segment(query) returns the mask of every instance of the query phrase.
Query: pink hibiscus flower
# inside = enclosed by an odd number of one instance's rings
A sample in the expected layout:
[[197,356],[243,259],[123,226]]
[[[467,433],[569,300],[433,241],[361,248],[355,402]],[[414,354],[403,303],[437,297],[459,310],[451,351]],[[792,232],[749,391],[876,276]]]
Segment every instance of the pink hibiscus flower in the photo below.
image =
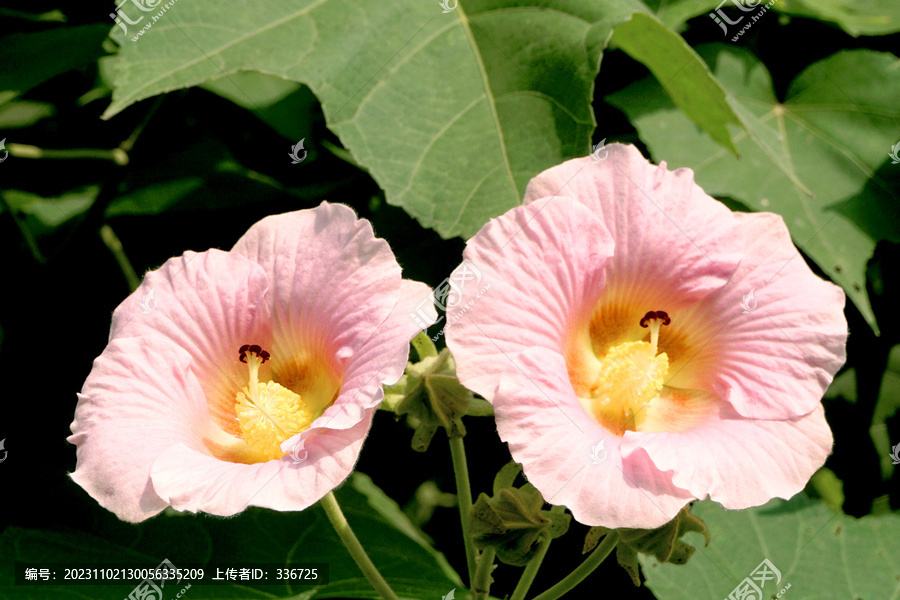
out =
[[734,213],[702,191],[687,168],[672,172],[648,163],[633,146],[610,145],[607,160],[576,159],[550,169],[530,181],[523,205],[490,222],[468,243],[464,256],[493,287],[473,304],[475,289],[460,289],[466,312],[448,326],[447,337],[461,382],[493,403],[499,434],[528,477],[550,503],[566,505],[578,521],[593,526],[655,528],[669,521],[690,500],[710,498],[733,510],[762,504],[774,497],[788,498],[800,491],[830,453],[833,441],[819,401],[845,358],[844,292],[814,275],[797,252],[779,215]]
[[158,270],[148,273],[139,289],[114,311],[109,344],[95,362],[78,400],[70,441],[77,445],[77,468],[71,477],[100,503],[126,521],[139,522],[167,508],[231,516],[250,505],[297,511],[315,503],[351,473],[382,395],[382,385],[397,382],[406,365],[409,341],[420,328],[408,314],[429,289],[423,284],[402,279],[401,271],[386,241],[375,238],[370,224],[344,205],[324,203],[317,208],[268,217],[251,227],[230,252],[211,250],[170,259]]

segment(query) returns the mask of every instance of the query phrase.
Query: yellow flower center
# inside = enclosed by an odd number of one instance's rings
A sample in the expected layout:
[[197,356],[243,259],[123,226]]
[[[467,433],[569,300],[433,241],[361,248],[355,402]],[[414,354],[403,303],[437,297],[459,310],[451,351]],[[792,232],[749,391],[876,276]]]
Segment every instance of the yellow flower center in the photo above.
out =
[[650,414],[646,407],[658,396],[668,376],[669,360],[665,352],[658,352],[659,331],[661,326],[671,321],[664,311],[650,312],[641,320],[641,326],[650,328],[650,341],[625,342],[611,347],[603,356],[591,361],[591,366],[579,365],[578,373],[570,373],[576,393],[584,410],[606,429],[620,437],[627,430],[637,431]]
[[280,448],[281,443],[308,428],[318,415],[314,413],[300,395],[273,381],[259,383],[259,368],[269,358],[269,354],[258,346],[243,346],[241,350],[241,361],[247,363],[249,372],[249,381],[247,386],[237,393],[235,408],[244,440],[258,453],[260,461],[280,458],[285,454]]

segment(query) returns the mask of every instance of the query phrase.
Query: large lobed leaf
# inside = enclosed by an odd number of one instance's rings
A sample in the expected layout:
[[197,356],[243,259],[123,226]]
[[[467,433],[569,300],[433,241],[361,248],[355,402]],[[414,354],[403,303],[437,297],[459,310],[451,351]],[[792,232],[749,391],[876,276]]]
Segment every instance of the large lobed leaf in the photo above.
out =
[[900,598],[900,563],[895,559],[900,553],[900,516],[892,514],[858,519],[834,512],[822,503],[812,503],[801,494],[789,502],[774,500],[761,507],[740,511],[729,511],[712,502],[704,502],[694,507],[693,513],[705,521],[710,531],[711,542],[707,548],[700,534],[689,534],[698,550],[685,566],[660,564],[653,558],[640,556],[647,584],[658,600],[723,600],[766,559],[781,573],[781,581],[767,580],[762,588],[762,598],[774,598],[790,584],[789,589],[779,597],[801,599],[824,599],[839,598],[859,600]]
[[[320,507],[316,506],[301,512],[284,513],[252,508],[231,519],[218,519],[202,516],[161,516],[135,527],[117,522],[106,526],[100,537],[81,532],[57,532],[9,528],[0,537],[0,564],[19,562],[42,563],[83,562],[99,568],[106,564],[138,564],[143,567],[154,567],[165,557],[177,566],[186,563],[226,563],[251,566],[255,563],[280,564],[286,567],[300,563],[328,563],[330,583],[319,587],[278,585],[192,585],[188,595],[194,599],[247,598],[379,598],[339,540]],[[336,493],[348,520],[378,569],[401,598],[441,597],[455,587],[460,598],[469,596],[442,554],[433,549],[424,534],[409,521],[400,508],[364,475],[356,472]],[[49,597],[65,599],[85,598],[122,600],[134,585],[72,586],[12,586],[10,568],[0,570],[0,596],[14,600]]]
[[[252,0],[224,9],[212,0],[177,3],[135,41],[131,41],[142,21],[125,36],[118,28],[112,33],[122,46],[116,62],[113,101],[105,116],[110,117],[138,100],[175,89],[201,84],[241,70],[254,70],[307,84],[321,101],[328,123],[358,163],[368,170],[385,191],[389,203],[403,207],[424,226],[434,228],[444,237],[473,235],[487,220],[520,203],[527,182],[537,173],[570,157],[586,154],[595,124],[591,103],[600,58],[614,28],[647,7],[637,0],[580,1],[448,0],[444,12],[437,1],[292,0],[276,3]],[[720,89],[680,37],[650,18],[630,22],[623,42],[642,60],[668,79],[664,82],[694,119],[727,145],[732,143],[724,122],[737,122]],[[657,41],[649,52],[636,51],[651,38]]]
[[[870,35],[886,35],[900,31],[900,4],[894,0],[776,0],[771,9],[787,14],[815,19],[833,23],[853,36]],[[645,0],[646,4],[653,10],[661,21],[674,29],[679,29],[689,20],[695,17],[710,13],[720,7],[735,20],[744,18],[755,11],[746,13],[734,6],[736,2],[746,3],[746,0],[735,0],[722,2],[722,0]],[[735,25],[726,35],[733,35],[746,21]],[[718,30],[718,26],[711,19],[705,23],[712,30]],[[759,2],[759,7],[765,6],[767,2]]]
[[74,27],[62,27],[34,33],[17,33],[0,38],[0,86],[0,105],[19,96],[37,85],[65,72],[92,63],[105,54],[102,45],[108,30],[107,25],[93,24]]
[[735,135],[741,158],[730,155],[675,109],[652,80],[645,80],[609,97],[609,101],[627,114],[656,160],[666,160],[670,166],[693,168],[698,183],[713,195],[732,198],[755,210],[777,212],[783,216],[797,245],[841,286],[873,328],[877,327],[865,287],[865,267],[879,238],[897,239],[900,201],[888,155],[900,132],[900,109],[895,101],[900,95],[900,61],[893,55],[864,50],[841,52],[811,66],[793,82],[783,103],[776,97],[768,71],[753,55],[742,49],[717,45],[699,49],[729,94],[729,100],[748,131]]

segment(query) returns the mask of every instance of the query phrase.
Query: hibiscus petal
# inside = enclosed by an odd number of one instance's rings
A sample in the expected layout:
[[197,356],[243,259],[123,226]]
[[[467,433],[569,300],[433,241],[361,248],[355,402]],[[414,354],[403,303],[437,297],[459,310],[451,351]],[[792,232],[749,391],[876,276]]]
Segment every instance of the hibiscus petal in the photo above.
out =
[[343,375],[350,357],[361,349],[380,325],[387,319],[400,293],[401,271],[386,240],[375,238],[370,222],[358,219],[353,210],[344,205],[323,203],[317,208],[267,217],[251,227],[232,249],[260,265],[271,283],[270,296],[274,345],[272,352],[276,380],[284,360],[302,360],[311,350],[334,362],[334,367]]
[[168,505],[150,486],[150,469],[157,457],[176,443],[196,448],[203,448],[203,436],[213,429],[203,391],[191,368],[191,357],[185,350],[162,336],[147,336],[140,338],[113,339],[97,359],[79,397],[69,442],[77,445],[77,467],[71,477],[102,505],[130,523],[141,521],[163,510]]
[[671,313],[698,300],[723,285],[739,263],[742,249],[736,223],[727,207],[707,195],[693,180],[693,173],[690,169],[667,170],[665,163],[656,166],[646,160],[633,145],[612,144],[607,147],[608,157],[599,163],[590,157],[571,160],[546,170],[532,179],[526,190],[524,202],[543,204],[559,196],[576,198],[585,205],[602,221],[616,243],[615,257],[608,265],[604,302],[614,305],[640,303],[642,311],[665,310]]
[[[423,283],[403,279],[399,299],[388,317],[362,349],[353,355],[344,377],[344,382],[337,399],[307,430],[283,442],[281,448],[287,452],[301,449],[311,451],[325,429],[343,430],[354,428],[362,420],[366,418],[367,410],[377,407],[383,399],[383,385],[389,385],[397,382],[405,370],[409,353],[409,342],[422,328],[422,324],[429,325],[437,320],[437,313],[430,301],[419,307],[423,299],[429,300],[431,290]],[[411,314],[415,311],[415,319]]]
[[745,245],[744,258],[729,285],[680,317],[688,323],[702,323],[711,333],[682,375],[684,385],[703,388],[731,403],[742,416],[759,419],[784,419],[807,414],[816,407],[846,357],[847,324],[843,312],[845,296],[840,288],[819,278],[812,272],[791,242],[789,233],[781,217],[773,214],[736,214]]
[[171,446],[154,462],[151,475],[153,486],[159,496],[178,510],[228,516],[238,513],[250,506],[258,506],[281,511],[305,510],[346,479],[352,471],[371,423],[373,410],[353,427],[345,430],[329,431],[327,435],[318,436],[314,447],[308,446],[302,462],[296,462],[290,454],[281,459],[252,464],[243,464],[221,461],[186,445]]
[[[513,361],[520,367],[503,375],[493,400],[499,436],[508,443],[513,459],[523,464],[525,475],[550,503],[568,506],[577,521],[587,525],[611,527],[656,528],[671,520],[693,496],[672,484],[671,473],[663,473],[646,457],[635,457],[626,467],[623,463],[619,448],[621,440],[593,421],[581,408],[566,374],[566,363],[560,354],[544,349],[530,349],[521,354]],[[602,441],[602,451],[597,445]]]
[[[515,208],[484,226],[476,237],[469,240],[464,255],[465,262],[449,277],[451,282],[458,281],[463,293],[451,292],[448,305],[447,344],[457,361],[457,372],[464,385],[490,400],[502,372],[511,368],[506,355],[514,355],[530,347],[543,347],[563,353],[571,332],[579,321],[584,321],[603,287],[602,268],[613,252],[613,244],[602,224],[587,208],[572,199],[558,198],[552,202]],[[481,279],[464,281],[462,277],[476,269]]]
[[[265,300],[269,282],[260,267],[242,256],[217,250],[199,253],[189,252],[167,261],[158,270],[147,273],[140,287],[114,311],[110,340],[129,337],[165,337],[192,356],[191,368],[201,383],[214,421],[225,431],[237,435],[240,431],[234,410],[236,394],[247,384],[247,366],[239,361],[238,348],[247,343],[271,346],[271,337],[267,328],[269,310]],[[264,366],[260,373],[265,378],[268,367]],[[147,298],[152,293],[152,301]]]
[[740,509],[761,505],[774,497],[788,499],[801,491],[814,473],[823,465],[832,448],[833,438],[824,416],[824,410],[820,404],[809,414],[789,420],[760,420],[744,418],[728,405],[720,402],[719,410],[702,425],[682,433],[658,433],[626,432],[622,444],[622,451],[628,465],[633,452],[646,453],[660,471],[674,471],[673,482],[703,500],[707,495],[729,509]]

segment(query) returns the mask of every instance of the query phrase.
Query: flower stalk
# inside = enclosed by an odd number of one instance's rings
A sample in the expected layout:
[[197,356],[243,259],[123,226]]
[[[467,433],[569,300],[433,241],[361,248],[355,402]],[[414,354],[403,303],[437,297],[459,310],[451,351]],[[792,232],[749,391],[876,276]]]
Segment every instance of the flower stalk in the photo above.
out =
[[377,592],[386,600],[400,600],[396,594],[380,573],[377,568],[371,560],[347,521],[333,493],[329,492],[322,499],[320,503],[333,526],[340,539],[360,569]]
[[534,600],[555,600],[563,597],[592,573],[609,555],[618,543],[618,533],[612,530],[598,547],[577,567],[568,575],[559,582],[544,592],[534,598]]
[[472,506],[472,498],[463,438],[458,437],[449,439],[450,448],[455,478],[462,532],[464,540],[467,568],[470,584],[474,585],[476,566],[476,552],[470,532],[470,514]]

